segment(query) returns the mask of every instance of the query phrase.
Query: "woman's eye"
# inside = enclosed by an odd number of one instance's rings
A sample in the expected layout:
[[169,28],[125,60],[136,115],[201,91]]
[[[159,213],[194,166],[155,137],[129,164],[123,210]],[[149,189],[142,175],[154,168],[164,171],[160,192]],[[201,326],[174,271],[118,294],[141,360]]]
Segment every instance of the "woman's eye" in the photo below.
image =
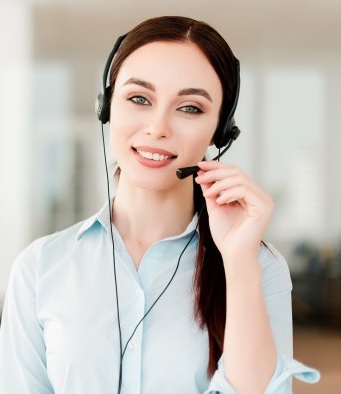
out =
[[186,106],[179,108],[179,110],[190,114],[198,114],[203,112],[202,110],[195,106],[189,105],[187,106]]
[[149,101],[144,97],[142,96],[134,96],[130,98],[129,99],[129,100],[139,105],[150,105]]

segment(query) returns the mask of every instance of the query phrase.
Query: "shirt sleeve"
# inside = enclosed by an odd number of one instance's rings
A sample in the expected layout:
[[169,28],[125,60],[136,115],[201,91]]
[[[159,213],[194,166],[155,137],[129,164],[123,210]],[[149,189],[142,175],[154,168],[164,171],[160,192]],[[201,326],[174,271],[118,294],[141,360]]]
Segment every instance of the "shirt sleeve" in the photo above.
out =
[[43,329],[38,320],[36,313],[36,263],[37,259],[34,252],[34,248],[31,244],[16,260],[12,269],[4,305],[0,334],[0,392],[6,394],[16,393],[27,394],[52,394],[53,390],[47,376],[45,347],[43,337]]
[[[263,291],[266,302],[267,310],[277,349],[277,363],[275,371],[266,389],[265,394],[292,394],[292,377],[308,383],[315,383],[320,379],[320,375],[318,371],[303,364],[293,358],[293,341],[291,295],[292,285],[289,270],[286,262],[282,255],[274,248],[270,245],[264,246],[263,244],[260,254],[260,260],[262,267],[262,281]],[[219,361],[217,370],[213,376],[208,389],[204,394],[238,394],[224,376],[223,356]],[[259,361],[263,360],[260,353]]]

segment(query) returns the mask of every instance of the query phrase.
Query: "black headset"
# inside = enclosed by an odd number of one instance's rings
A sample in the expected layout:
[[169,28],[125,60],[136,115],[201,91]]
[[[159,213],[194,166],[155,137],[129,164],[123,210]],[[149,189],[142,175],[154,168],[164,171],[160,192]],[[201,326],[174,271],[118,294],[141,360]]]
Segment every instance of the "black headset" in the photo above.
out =
[[[240,87],[240,67],[239,60],[235,58],[236,71],[237,77],[237,84],[232,107],[226,119],[219,122],[219,126],[215,132],[213,139],[215,146],[219,149],[223,148],[228,145],[229,147],[235,139],[236,140],[240,133],[240,131],[235,122],[234,115],[238,103]],[[127,34],[125,34],[118,38],[109,56],[104,69],[103,78],[103,87],[102,91],[97,97],[95,105],[95,111],[99,120],[103,124],[107,123],[110,118],[110,105],[111,87],[106,85],[110,72],[111,65],[114,57]]]
[[[219,150],[227,146],[230,147],[233,141],[237,139],[240,134],[240,129],[237,127],[234,116],[237,106],[239,98],[240,86],[240,64],[238,58],[234,57],[236,69],[237,82],[236,85],[236,90],[234,94],[233,103],[231,109],[228,114],[226,120],[220,120],[217,130],[215,132],[213,139],[215,145]],[[224,116],[224,112],[223,110],[222,116]]]

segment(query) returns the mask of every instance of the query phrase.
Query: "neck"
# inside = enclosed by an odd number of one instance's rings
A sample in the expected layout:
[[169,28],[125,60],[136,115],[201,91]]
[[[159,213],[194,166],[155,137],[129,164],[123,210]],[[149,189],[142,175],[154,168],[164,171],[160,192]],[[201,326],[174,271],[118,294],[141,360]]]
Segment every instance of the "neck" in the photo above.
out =
[[[172,188],[171,190],[161,191],[149,190],[133,186],[121,175],[118,185],[115,199],[113,207],[113,221],[128,249],[130,244],[131,254],[135,254],[135,263],[138,264],[140,258],[149,246],[161,239],[171,236],[177,235],[184,231],[194,215],[193,190],[193,184],[191,179],[181,181],[178,188]],[[133,253],[131,249],[135,249],[139,246],[139,253]]]

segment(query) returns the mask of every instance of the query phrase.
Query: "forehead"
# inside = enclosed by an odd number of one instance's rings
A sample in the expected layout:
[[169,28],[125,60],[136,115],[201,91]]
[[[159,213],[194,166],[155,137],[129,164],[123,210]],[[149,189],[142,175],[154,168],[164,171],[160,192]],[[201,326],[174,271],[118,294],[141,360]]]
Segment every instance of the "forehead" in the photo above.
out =
[[142,78],[154,83],[171,82],[175,85],[184,84],[190,86],[198,86],[212,90],[222,90],[220,81],[218,76],[206,57],[199,47],[191,42],[170,42],[159,41],[147,44],[139,48],[129,55],[122,64],[117,77],[117,82],[133,77]]

